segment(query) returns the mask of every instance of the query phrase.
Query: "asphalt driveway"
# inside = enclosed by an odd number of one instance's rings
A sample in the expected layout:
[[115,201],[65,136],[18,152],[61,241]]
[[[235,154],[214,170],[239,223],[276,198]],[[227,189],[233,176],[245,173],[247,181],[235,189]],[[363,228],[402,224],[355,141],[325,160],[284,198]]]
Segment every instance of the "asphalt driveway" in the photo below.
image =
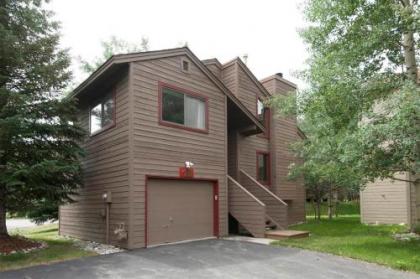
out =
[[33,278],[76,279],[91,278],[227,278],[308,278],[314,279],[321,278],[399,278],[420,278],[418,275],[392,270],[384,267],[325,254],[290,248],[281,248],[245,242],[226,240],[205,240],[194,242],[163,246],[108,255],[86,258],[53,264],[0,273],[0,279],[19,278],[29,279]]

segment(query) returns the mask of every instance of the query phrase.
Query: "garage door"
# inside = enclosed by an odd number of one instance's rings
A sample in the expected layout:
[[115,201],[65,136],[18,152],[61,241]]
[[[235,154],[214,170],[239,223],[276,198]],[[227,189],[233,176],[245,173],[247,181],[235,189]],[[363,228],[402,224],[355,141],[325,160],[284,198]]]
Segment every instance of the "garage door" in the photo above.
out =
[[147,246],[186,240],[210,237],[214,235],[213,222],[213,204],[214,200],[213,183],[204,181],[171,180],[155,179],[150,179],[147,184]]

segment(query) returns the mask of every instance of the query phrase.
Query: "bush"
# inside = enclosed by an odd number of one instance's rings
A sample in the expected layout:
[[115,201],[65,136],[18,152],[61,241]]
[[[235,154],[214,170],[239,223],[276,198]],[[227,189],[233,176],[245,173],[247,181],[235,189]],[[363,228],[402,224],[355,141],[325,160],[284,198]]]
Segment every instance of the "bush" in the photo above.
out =
[[413,231],[414,233],[419,234],[420,234],[420,223],[415,225],[414,224]]

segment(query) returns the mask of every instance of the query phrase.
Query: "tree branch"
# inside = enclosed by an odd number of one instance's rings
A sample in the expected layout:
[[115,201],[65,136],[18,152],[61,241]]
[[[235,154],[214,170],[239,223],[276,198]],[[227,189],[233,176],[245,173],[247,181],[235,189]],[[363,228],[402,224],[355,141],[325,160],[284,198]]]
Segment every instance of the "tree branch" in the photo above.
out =
[[415,181],[411,180],[409,180],[393,177],[395,176],[391,176],[390,179],[398,181],[401,181],[411,183],[417,183],[418,180],[413,180]]

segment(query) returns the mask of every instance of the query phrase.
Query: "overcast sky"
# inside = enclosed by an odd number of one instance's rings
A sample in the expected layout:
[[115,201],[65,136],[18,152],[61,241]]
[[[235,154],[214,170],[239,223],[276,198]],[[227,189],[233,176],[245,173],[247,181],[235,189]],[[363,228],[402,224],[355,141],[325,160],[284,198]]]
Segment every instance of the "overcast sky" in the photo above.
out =
[[190,48],[200,59],[217,58],[223,63],[236,57],[248,54],[248,66],[259,79],[281,71],[286,79],[301,84],[293,75],[295,71],[303,68],[304,61],[307,56],[304,45],[297,32],[304,24],[302,13],[301,0],[275,0],[243,1],[211,0],[207,1],[181,0],[172,1],[168,0],[150,0],[146,1],[134,0],[53,0],[48,6],[56,13],[55,18],[62,23],[62,46],[70,49],[74,63],[73,68],[77,80],[83,78],[74,59],[79,56],[90,61],[101,53],[101,41],[109,39],[113,35],[133,43],[140,42],[141,36],[146,36],[149,40],[150,49],[154,50],[178,47],[183,42],[187,41]]

